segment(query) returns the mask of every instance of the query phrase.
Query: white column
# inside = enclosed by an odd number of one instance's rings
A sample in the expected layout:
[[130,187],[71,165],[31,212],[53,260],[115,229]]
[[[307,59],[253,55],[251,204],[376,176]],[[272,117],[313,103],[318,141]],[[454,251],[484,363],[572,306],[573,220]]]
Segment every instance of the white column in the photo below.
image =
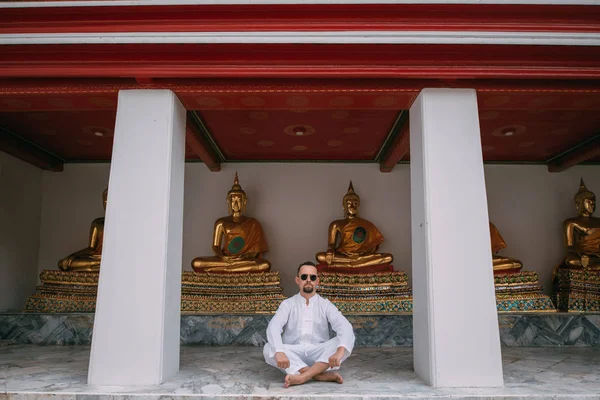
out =
[[481,145],[476,92],[470,89],[424,89],[410,110],[412,256],[414,309],[413,314],[414,366],[416,374],[433,387],[495,387],[503,385],[498,320],[496,311],[487,203]]
[[184,178],[185,110],[173,92],[166,90],[132,90],[119,92],[115,132],[111,165],[103,251],[88,378],[88,383],[95,385],[141,385],[158,384],[176,373],[179,369],[183,210]]

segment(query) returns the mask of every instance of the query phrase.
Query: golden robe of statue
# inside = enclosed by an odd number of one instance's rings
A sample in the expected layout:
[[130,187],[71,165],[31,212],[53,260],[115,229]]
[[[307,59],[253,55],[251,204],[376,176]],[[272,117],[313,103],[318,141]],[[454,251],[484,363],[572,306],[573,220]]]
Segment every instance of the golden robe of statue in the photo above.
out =
[[[91,225],[90,229],[89,244],[87,248],[78,251],[62,259],[58,262],[58,266],[61,270],[66,271],[91,272],[98,271],[100,267],[103,243],[104,225],[105,218],[101,217],[94,220]],[[106,208],[108,190],[104,190],[102,194],[104,210]]]
[[582,178],[579,190],[574,199],[579,216],[565,220],[563,224],[563,229],[567,251],[567,254],[561,266],[564,267],[578,269],[584,268],[596,270],[600,270],[600,219],[592,216],[595,210],[595,194],[587,189]]
[[489,222],[490,233],[491,239],[491,243],[493,262],[493,268],[494,272],[502,272],[512,270],[519,271],[522,267],[522,263],[518,260],[508,257],[496,255],[497,252],[507,247],[507,245],[500,233],[493,223]]
[[192,268],[197,272],[226,272],[230,273],[247,272],[268,272],[270,268],[270,262],[261,258],[268,249],[261,225],[256,219],[242,215],[247,202],[247,198],[239,183],[238,177],[236,173],[233,185],[227,196],[229,215],[218,219],[215,223],[213,235],[213,250],[216,256],[204,257],[197,257],[192,262]]
[[316,253],[317,262],[326,263],[330,267],[358,268],[391,263],[393,259],[392,254],[377,253],[379,246],[384,240],[383,236],[375,226],[370,222],[357,216],[360,204],[360,198],[355,192],[351,181],[347,193],[343,199],[343,207],[346,218],[334,221],[330,224],[328,234],[328,251]]

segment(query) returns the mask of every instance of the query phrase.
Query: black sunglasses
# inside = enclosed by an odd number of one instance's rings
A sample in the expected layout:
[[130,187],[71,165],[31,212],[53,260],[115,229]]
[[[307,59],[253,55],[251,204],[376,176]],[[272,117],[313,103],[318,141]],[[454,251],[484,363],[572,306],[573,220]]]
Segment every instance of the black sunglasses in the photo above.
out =
[[[309,277],[309,275],[307,274],[302,274],[301,276],[300,274],[300,279],[303,281],[307,280]],[[316,281],[317,277],[317,275],[311,274],[310,276],[310,280],[312,281]]]

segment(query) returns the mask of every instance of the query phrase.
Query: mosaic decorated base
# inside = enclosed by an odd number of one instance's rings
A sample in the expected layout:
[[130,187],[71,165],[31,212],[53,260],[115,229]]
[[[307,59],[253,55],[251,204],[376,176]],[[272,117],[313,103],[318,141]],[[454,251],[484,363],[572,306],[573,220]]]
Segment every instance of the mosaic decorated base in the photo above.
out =
[[[260,313],[275,313],[281,301],[285,299],[280,283],[280,276],[278,272],[235,274],[199,274],[185,271],[182,275],[182,312],[198,314],[233,313],[241,314]],[[99,273],[95,272],[66,272],[55,270],[44,270],[40,276],[42,285],[37,288],[36,293],[28,298],[25,307],[25,312],[52,313],[95,312]]]
[[498,312],[556,312],[556,309],[550,297],[543,293],[543,289],[539,284],[539,278],[537,273],[532,271],[520,271],[515,273],[500,274],[494,275],[495,285],[496,303]]
[[596,312],[600,311],[600,271],[590,270],[558,269],[555,277],[554,286],[554,296],[558,309],[562,311],[575,312]]

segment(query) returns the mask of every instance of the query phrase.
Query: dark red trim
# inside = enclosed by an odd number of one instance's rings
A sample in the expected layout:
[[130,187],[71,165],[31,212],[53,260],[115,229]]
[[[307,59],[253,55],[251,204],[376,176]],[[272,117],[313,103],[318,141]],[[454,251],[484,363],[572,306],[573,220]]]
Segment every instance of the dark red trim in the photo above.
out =
[[384,158],[380,165],[380,172],[391,172],[401,159],[408,153],[409,149],[409,138],[410,138],[409,121],[408,120],[401,126],[400,130],[395,138],[393,143]]
[[396,30],[400,31],[423,30],[495,31],[558,32],[600,32],[600,7],[575,5],[465,4],[256,4],[252,5],[232,4],[228,5],[125,6],[83,7],[58,7],[3,9],[0,13],[0,33],[138,32],[275,31],[285,31]]
[[221,167],[217,158],[210,149],[210,147],[205,141],[200,133],[198,128],[193,120],[188,116],[186,127],[186,143],[200,159],[211,171],[216,172],[220,171]]
[[553,160],[547,164],[548,170],[550,172],[561,172],[566,170],[569,168],[584,162],[591,160],[600,155],[600,135],[598,135],[593,138],[580,145],[576,146],[575,148],[563,155]]
[[40,168],[44,170],[48,170],[58,172],[63,171],[63,160],[49,153],[14,134],[0,128],[0,151],[3,151],[15,157]]
[[503,79],[600,79],[600,48],[593,46],[528,46],[506,45],[384,45],[244,44],[135,44],[107,45],[0,45],[0,78],[31,78],[35,77],[60,78],[74,77],[83,78],[134,78],[138,80],[180,78],[395,78],[411,79],[470,79],[474,78]]

